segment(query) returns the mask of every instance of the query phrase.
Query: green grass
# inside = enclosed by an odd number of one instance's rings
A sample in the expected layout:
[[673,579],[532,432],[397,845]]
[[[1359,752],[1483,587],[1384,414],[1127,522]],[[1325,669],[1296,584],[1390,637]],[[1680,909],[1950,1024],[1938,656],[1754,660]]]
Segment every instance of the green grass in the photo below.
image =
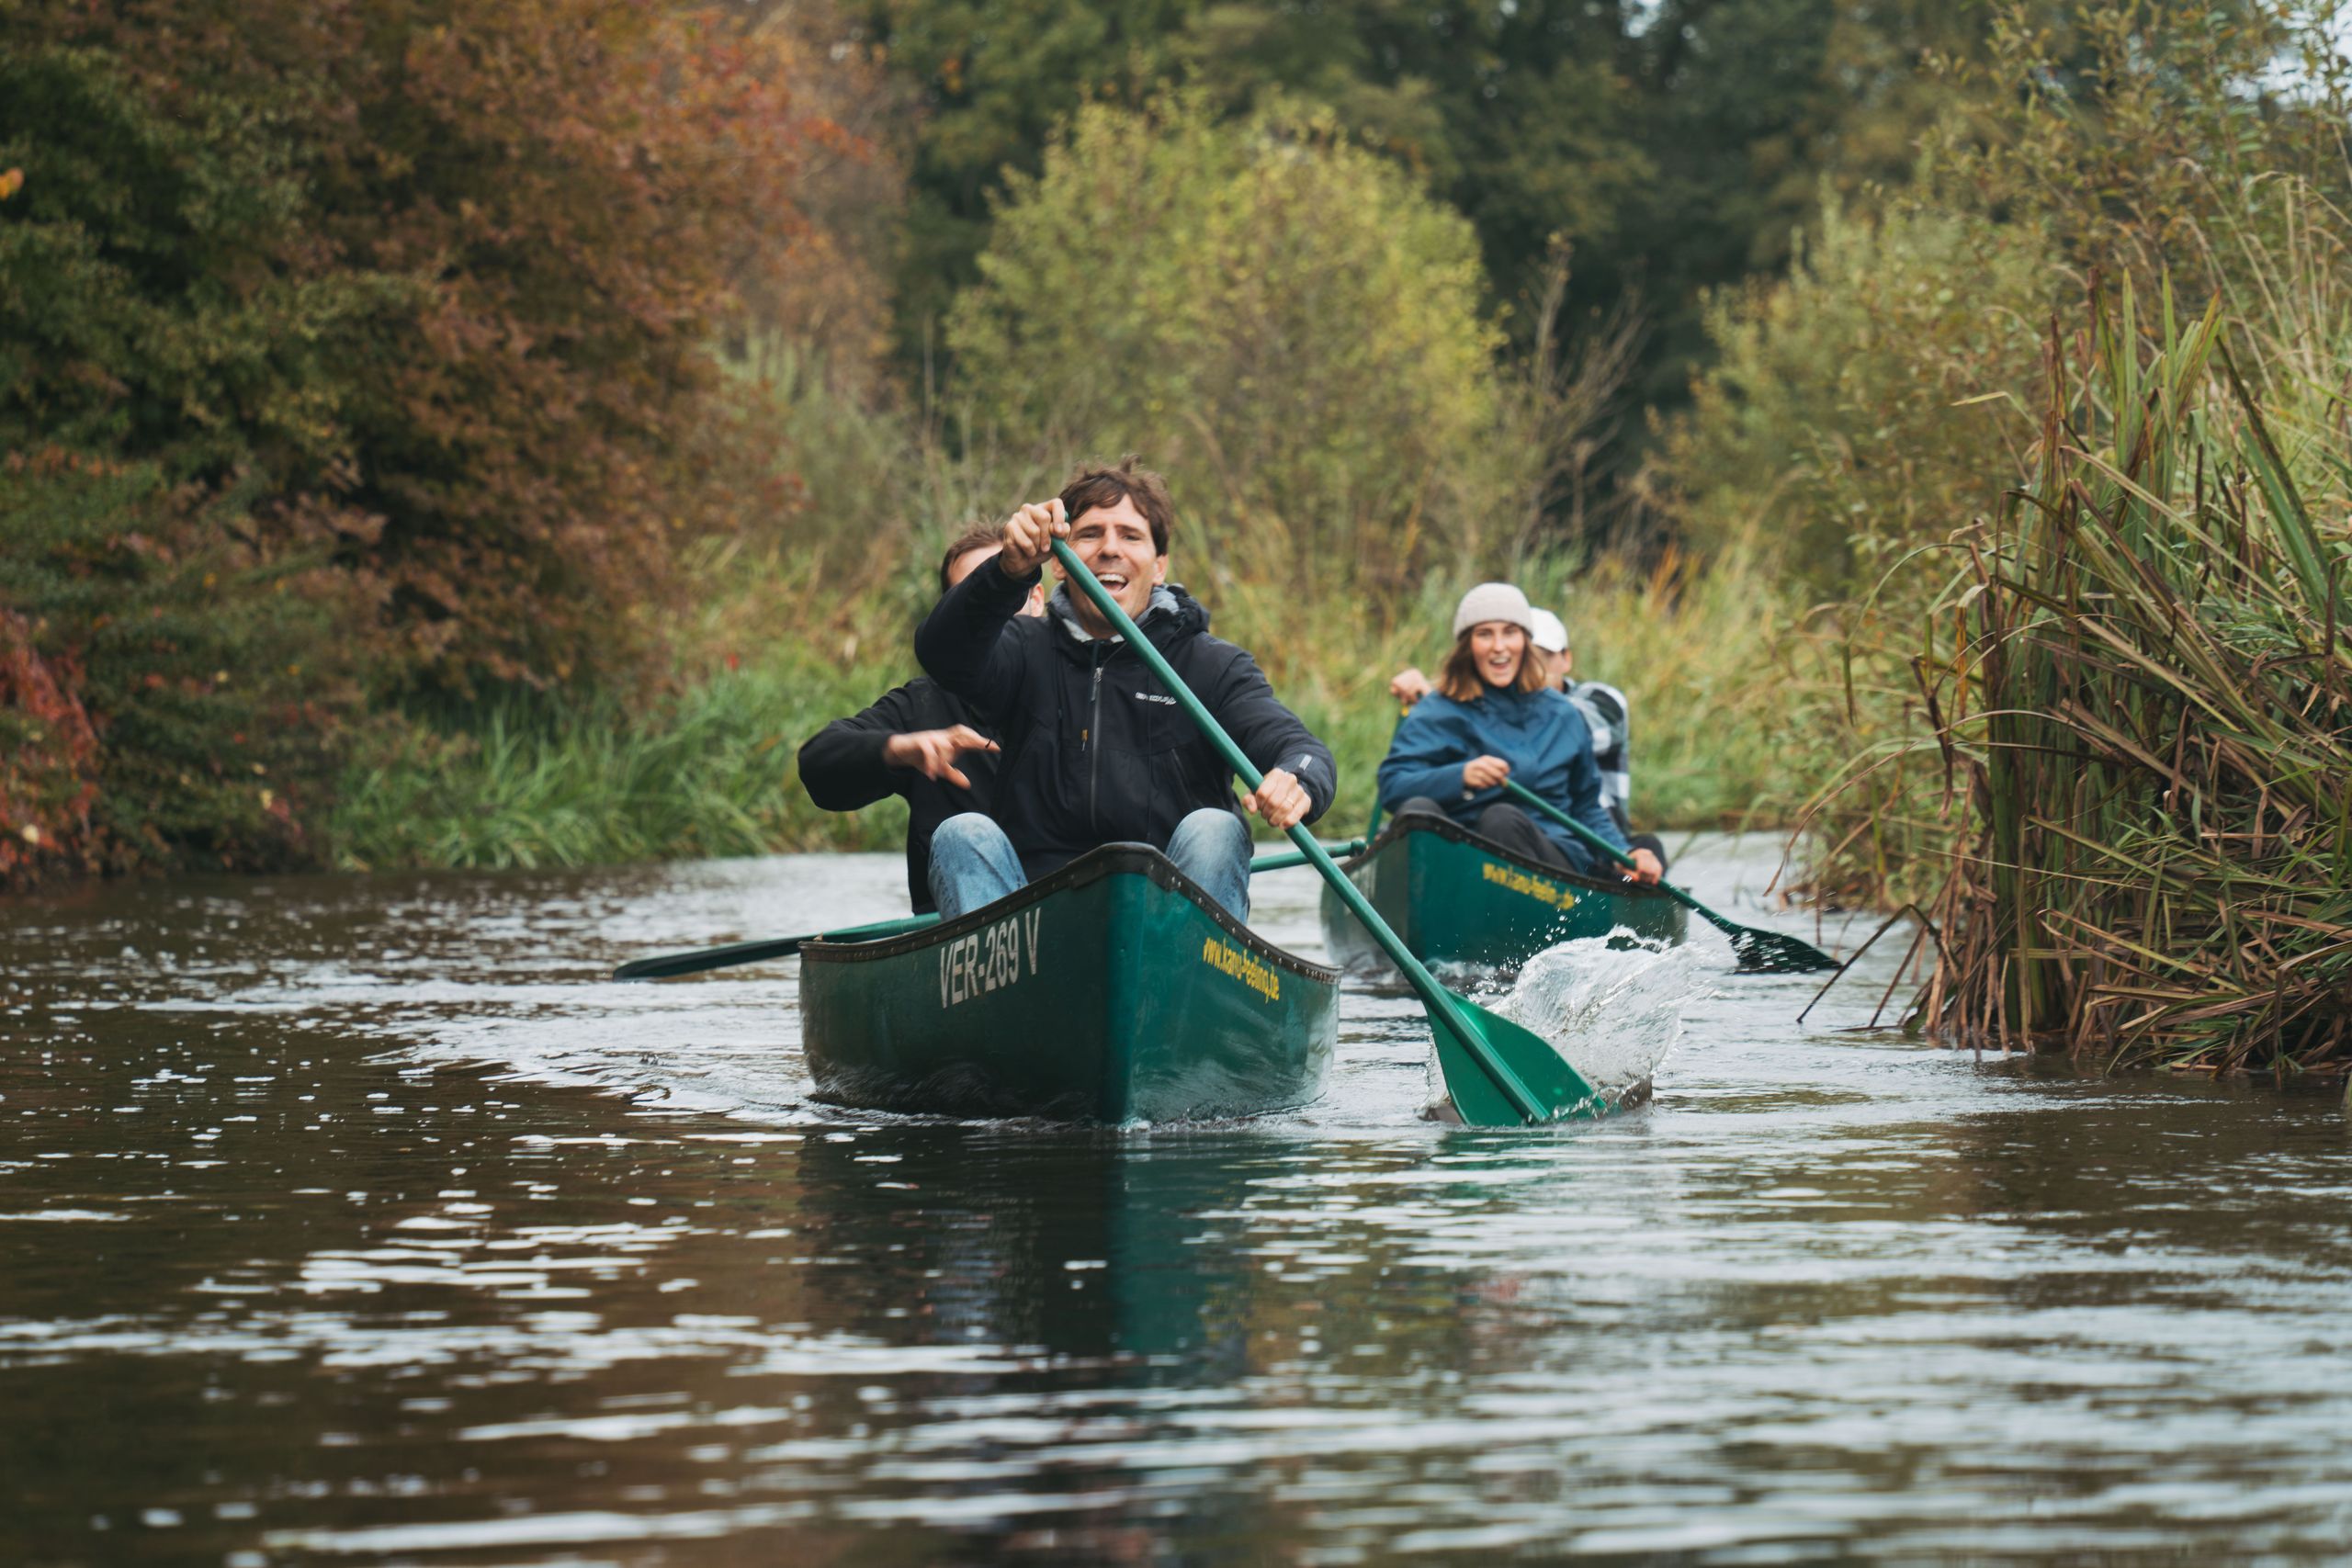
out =
[[[739,668],[716,667],[641,706],[605,698],[560,708],[514,702],[476,715],[455,734],[411,721],[380,735],[345,771],[331,826],[336,863],[349,868],[571,866],[829,848],[891,849],[901,841],[904,808],[894,800],[849,817],[810,804],[794,772],[797,748],[831,718],[854,712],[913,672],[903,585],[845,604],[796,582],[756,581],[709,612],[707,634],[743,649]],[[1527,573],[1532,597],[1560,607],[1577,642],[1580,672],[1623,687],[1634,712],[1635,813],[1645,827],[1679,828],[1764,819],[1792,795],[1773,740],[1780,602],[1739,557],[1713,573],[1668,570],[1645,577],[1607,569],[1573,581],[1555,567]],[[1202,584],[1218,632],[1254,649],[1282,697],[1334,749],[1342,787],[1325,830],[1352,833],[1365,819],[1396,714],[1385,684],[1407,663],[1432,670],[1443,652],[1455,587],[1433,584],[1420,603],[1383,617],[1352,604],[1299,607],[1273,592]],[[747,626],[799,627],[796,637],[752,649]]]
[[853,817],[820,812],[798,786],[794,760],[799,744],[831,717],[861,707],[888,686],[890,676],[867,665],[842,670],[803,657],[714,675],[639,708],[608,699],[557,711],[514,703],[491,709],[460,734],[410,726],[369,747],[345,774],[331,825],[336,863],[347,868],[572,866],[648,860],[728,856],[821,847],[879,848],[896,844],[903,829],[903,807],[894,801]]

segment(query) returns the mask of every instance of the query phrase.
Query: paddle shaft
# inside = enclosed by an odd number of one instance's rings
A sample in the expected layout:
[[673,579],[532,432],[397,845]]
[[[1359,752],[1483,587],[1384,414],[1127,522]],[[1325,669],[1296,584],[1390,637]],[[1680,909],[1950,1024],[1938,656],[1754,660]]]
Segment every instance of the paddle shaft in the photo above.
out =
[[617,980],[664,978],[782,958],[796,953],[803,943],[814,941],[856,942],[884,939],[913,932],[938,922],[936,913],[919,915],[806,935],[744,942],[635,961],[619,966],[613,977]]
[[[1290,868],[1307,863],[1307,858],[1303,852],[1288,852],[1259,856],[1252,861],[1250,869],[1253,875],[1260,873]],[[1320,846],[1328,855],[1347,856],[1362,852],[1369,840],[1361,838]]]
[[[1552,1113],[1457,1011],[1449,994],[1407,948],[1303,824],[1294,824],[1286,832],[1304,860],[1314,865],[1338,897],[1407,977],[1430,1014],[1481,1066],[1527,1121],[1545,1122]],[[1074,584],[1081,590],[1180,704],[1232,769],[1254,792],[1264,783],[1261,773],[1064,540],[1056,537],[1051,547]]]

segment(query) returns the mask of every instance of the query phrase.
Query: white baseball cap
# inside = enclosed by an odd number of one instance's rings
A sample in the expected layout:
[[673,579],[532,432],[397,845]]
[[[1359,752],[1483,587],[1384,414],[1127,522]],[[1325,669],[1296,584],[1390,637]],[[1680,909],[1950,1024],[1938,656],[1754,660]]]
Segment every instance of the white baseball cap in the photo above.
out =
[[1569,646],[1568,635],[1562,620],[1551,611],[1538,608],[1532,611],[1531,639],[1536,648],[1549,653],[1566,652]]

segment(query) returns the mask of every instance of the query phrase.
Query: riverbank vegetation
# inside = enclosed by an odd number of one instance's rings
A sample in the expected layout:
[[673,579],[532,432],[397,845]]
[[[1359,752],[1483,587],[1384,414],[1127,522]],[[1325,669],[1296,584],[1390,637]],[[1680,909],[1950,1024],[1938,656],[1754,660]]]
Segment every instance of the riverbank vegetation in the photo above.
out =
[[[2352,361],[2346,246],[2343,73],[2326,41],[2257,15],[2151,39],[2119,27],[2093,37],[2096,90],[2074,100],[2022,92],[1984,146],[1933,150],[1914,209],[1831,250],[1741,326],[1726,365],[1801,365],[1810,343],[1792,295],[1869,274],[1877,287],[1835,288],[1857,364],[1835,381],[1918,389],[1877,396],[1897,463],[1820,441],[1795,471],[1811,515],[1856,518],[1810,560],[1848,585],[1808,634],[1821,659],[1821,751],[1842,762],[1814,802],[1816,887],[1834,897],[1923,906],[1927,982],[1913,1021],[1975,1043],[2064,1048],[2109,1065],[2333,1073],[2347,1066],[2344,805],[2346,367]],[[2052,80],[2047,39],[2019,29],[1998,40],[2012,81]],[[2268,98],[2248,88],[2294,58],[2293,92]],[[1799,369],[1774,394],[1796,403],[1809,380]]]
[[1039,26],[1007,30],[947,0],[740,6],[402,0],[355,9],[173,0],[115,7],[18,0],[0,28],[0,879],[153,869],[543,864],[894,841],[893,813],[819,814],[792,776],[799,741],[903,677],[941,541],[1053,486],[1073,457],[1140,449],[1175,481],[1182,579],[1340,753],[1344,831],[1365,811],[1395,668],[1432,661],[1451,599],[1478,577],[1510,572],[1567,618],[1583,672],[1628,691],[1644,825],[1805,824],[1815,897],[1932,910],[1942,953],[1917,1016],[1966,1036],[2061,1042],[2133,1062],[2313,1069],[2341,1061],[2335,681],[2345,523],[2344,73],[2333,16],[2275,5],[1577,6],[1142,7],[1039,0]]

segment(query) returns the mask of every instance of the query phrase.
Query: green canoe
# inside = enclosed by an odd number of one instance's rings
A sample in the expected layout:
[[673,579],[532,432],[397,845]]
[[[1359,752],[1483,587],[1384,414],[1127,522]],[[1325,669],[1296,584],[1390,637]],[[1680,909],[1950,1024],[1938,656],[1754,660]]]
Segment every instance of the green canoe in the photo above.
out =
[[[1417,813],[1392,820],[1363,852],[1341,863],[1343,869],[1414,954],[1428,964],[1456,963],[1513,969],[1544,949],[1569,939],[1607,936],[1620,927],[1643,939],[1679,944],[1688,933],[1686,909],[1662,892],[1621,882],[1583,877],[1521,859],[1448,818]],[[1328,888],[1320,905],[1327,943],[1332,955],[1351,971],[1385,967],[1387,960]]]
[[1144,845],[1104,845],[988,908],[905,937],[857,943],[810,942],[801,948],[800,996],[805,1049],[820,1098],[847,1105],[958,1116],[1026,1116],[1113,1123],[1233,1118],[1303,1104],[1319,1095],[1336,1044],[1340,972],[1273,948],[1233,919],[1161,855]]

